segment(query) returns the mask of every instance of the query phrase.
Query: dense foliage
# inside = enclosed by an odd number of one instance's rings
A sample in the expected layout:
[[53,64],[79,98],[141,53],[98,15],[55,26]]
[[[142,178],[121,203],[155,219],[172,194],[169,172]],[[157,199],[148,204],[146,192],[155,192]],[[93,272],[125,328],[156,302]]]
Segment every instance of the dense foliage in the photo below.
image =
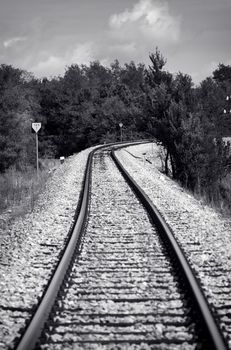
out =
[[[147,72],[148,83],[146,86],[148,99],[145,107],[147,116],[152,123],[153,134],[166,150],[165,163],[165,172],[168,173],[169,169],[169,162],[173,178],[178,180],[187,187],[194,190],[203,188],[207,190],[217,184],[230,169],[231,161],[229,154],[229,147],[223,142],[222,137],[224,134],[224,125],[227,134],[231,137],[223,112],[226,99],[227,91],[231,86],[228,82],[228,77],[224,83],[224,74],[222,74],[222,79],[219,80],[218,70],[214,72],[214,79],[208,78],[201,83],[199,87],[193,88],[191,77],[180,72],[174,76],[163,70],[165,62],[158,49],[155,53],[150,56],[152,64]],[[222,70],[224,66],[220,66]]]
[[39,153],[42,158],[67,156],[94,144],[119,140],[120,136],[119,123],[123,123],[123,139],[130,140],[144,137],[155,138],[165,149],[165,172],[170,174],[185,186],[193,190],[204,190],[208,192],[218,186],[221,180],[230,170],[229,147],[224,144],[221,136],[231,136],[230,113],[224,114],[224,107],[228,113],[230,109],[230,100],[225,100],[231,89],[231,67],[221,63],[213,73],[213,77],[207,77],[199,86],[194,87],[190,76],[180,72],[174,75],[164,69],[166,61],[157,48],[150,56],[150,64],[147,68],[142,64],[137,65],[133,62],[121,66],[117,60],[112,63],[110,67],[105,67],[96,61],[87,66],[74,64],[67,68],[64,76],[51,79],[36,79],[29,73],[5,64],[0,65],[0,173],[12,166],[22,169],[26,164],[35,164],[35,138],[31,131],[31,122],[42,122],[42,128],[39,133]]

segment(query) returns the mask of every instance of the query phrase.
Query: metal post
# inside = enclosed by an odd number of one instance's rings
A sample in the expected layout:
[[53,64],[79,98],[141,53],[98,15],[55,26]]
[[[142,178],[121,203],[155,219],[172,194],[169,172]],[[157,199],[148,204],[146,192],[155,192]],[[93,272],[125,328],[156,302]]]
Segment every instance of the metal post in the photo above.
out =
[[41,123],[34,122],[31,126],[32,126],[32,130],[34,130],[36,138],[36,161],[37,177],[38,177],[39,166],[38,155],[38,131],[39,131],[41,127]]
[[122,131],[123,123],[119,123],[120,131],[120,139],[121,143],[123,140],[123,136]]
[[38,155],[38,133],[37,132],[35,133],[36,137],[36,162],[37,176],[38,177],[39,166]]

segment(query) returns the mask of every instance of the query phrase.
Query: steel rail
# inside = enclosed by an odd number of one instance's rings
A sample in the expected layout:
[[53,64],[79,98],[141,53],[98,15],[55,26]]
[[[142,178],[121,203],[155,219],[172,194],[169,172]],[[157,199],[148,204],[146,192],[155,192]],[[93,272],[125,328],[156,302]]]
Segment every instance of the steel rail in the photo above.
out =
[[91,161],[93,156],[93,152],[91,152],[88,158],[87,163],[85,175],[84,184],[83,196],[80,211],[70,239],[61,260],[58,265],[55,272],[43,297],[29,325],[19,343],[16,350],[26,350],[33,349],[41,332],[43,326],[46,320],[57,295],[60,287],[73,255],[85,220],[89,200],[87,190],[89,188],[90,176],[90,171]]
[[110,143],[98,146],[93,150],[89,154],[85,171],[83,185],[82,195],[80,199],[80,203],[78,205],[80,208],[69,239],[68,240],[61,259],[58,263],[56,268],[40,301],[35,312],[30,320],[24,333],[20,338],[15,348],[17,350],[33,350],[41,334],[42,330],[52,308],[72,259],[75,252],[78,247],[78,243],[81,236],[88,213],[89,193],[91,178],[91,170],[94,153],[101,149],[118,145],[118,147],[150,142],[150,140],[144,140],[142,141],[136,141],[132,142],[130,141],[124,142]]
[[163,241],[167,241],[170,248],[173,253],[174,257],[177,261],[179,267],[184,274],[184,278],[190,289],[193,300],[201,317],[201,321],[206,329],[209,343],[211,344],[210,349],[221,350],[228,350],[223,337],[210,310],[208,303],[194,274],[182,250],[176,240],[173,233],[155,206],[147,195],[123,166],[116,155],[114,150],[112,150],[111,155],[115,163],[123,176],[135,193],[146,209],[151,219],[157,226]]

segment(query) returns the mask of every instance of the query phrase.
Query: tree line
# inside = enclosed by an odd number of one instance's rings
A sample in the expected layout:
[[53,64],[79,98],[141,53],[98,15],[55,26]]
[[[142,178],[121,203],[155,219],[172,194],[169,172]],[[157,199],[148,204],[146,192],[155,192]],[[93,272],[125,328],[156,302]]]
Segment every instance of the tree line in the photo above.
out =
[[164,160],[165,172],[191,190],[202,189],[208,192],[218,186],[225,175],[230,172],[231,162],[229,148],[223,141],[222,136],[231,136],[231,126],[229,113],[224,113],[224,108],[229,112],[231,107],[225,97],[231,93],[231,66],[220,64],[211,77],[207,78],[195,87],[190,76],[181,72],[173,74],[166,70],[166,61],[158,49],[149,55],[150,63],[147,67],[141,63],[136,65],[133,61],[121,66],[117,59],[107,68],[97,61],[91,62],[89,66],[73,64],[66,69],[64,76],[51,78],[37,79],[29,72],[4,64],[0,65],[0,173],[13,166],[22,170],[28,164],[35,164],[35,142],[31,127],[31,122],[42,122],[42,127],[39,133],[39,153],[41,158],[67,156],[95,144],[120,140],[119,123],[123,123],[123,137],[127,140],[142,138],[154,139],[162,145],[165,152]]

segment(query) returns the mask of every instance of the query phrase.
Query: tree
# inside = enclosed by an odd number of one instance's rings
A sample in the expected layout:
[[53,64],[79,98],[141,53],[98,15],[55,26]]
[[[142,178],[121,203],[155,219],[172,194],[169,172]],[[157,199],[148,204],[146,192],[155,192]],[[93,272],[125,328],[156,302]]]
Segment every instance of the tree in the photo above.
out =
[[155,88],[156,87],[160,85],[161,83],[167,85],[165,86],[170,86],[172,81],[172,74],[171,74],[163,69],[167,62],[167,61],[160,52],[158,48],[156,48],[155,53],[151,53],[149,56],[150,59],[152,64],[148,66],[150,67],[149,68],[146,72],[146,81],[150,86]]
[[124,68],[121,69],[120,75],[120,79],[121,83],[126,85],[132,93],[134,93],[138,94],[142,92],[142,87],[144,83],[145,71],[145,66],[141,64],[140,64],[136,66],[133,60],[128,64],[125,63]]
[[0,167],[0,171],[3,172],[10,166],[15,165],[20,168],[23,164],[28,163],[33,159],[34,155],[31,145],[32,144],[31,125],[31,120],[38,107],[37,102],[30,84],[29,85],[28,78],[25,82],[25,72],[7,65],[1,65],[0,68],[0,160],[1,158]]
[[219,67],[213,72],[213,79],[218,82],[223,83],[223,82],[227,82],[231,83],[231,66],[229,65],[225,65],[221,63],[217,66]]
[[229,156],[222,142],[221,137],[217,130],[218,122],[218,117],[221,113],[221,100],[222,92],[217,83],[210,78],[203,82],[199,88],[193,90],[193,86],[191,77],[180,72],[174,77],[168,72],[163,70],[166,61],[157,49],[155,53],[150,55],[152,64],[147,71],[146,86],[147,103],[145,107],[145,111],[150,121],[152,134],[165,149],[165,173],[169,174],[169,162],[171,165],[171,173],[173,177],[184,185],[193,190],[197,188],[208,188],[219,180],[226,172],[229,167]]

